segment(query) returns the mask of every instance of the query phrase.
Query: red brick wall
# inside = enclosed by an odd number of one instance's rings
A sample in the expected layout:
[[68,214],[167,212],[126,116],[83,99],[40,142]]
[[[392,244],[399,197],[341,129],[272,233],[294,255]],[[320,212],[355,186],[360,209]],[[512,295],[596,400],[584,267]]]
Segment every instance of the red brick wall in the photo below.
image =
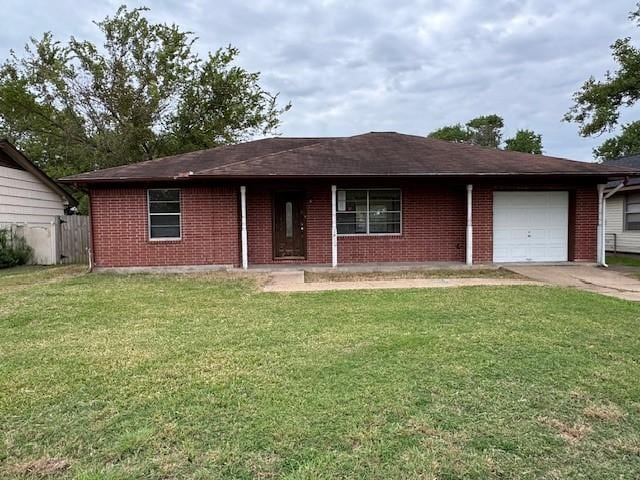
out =
[[146,188],[135,187],[131,188],[98,188],[90,190],[94,260],[97,267],[143,266],[218,265],[239,265],[239,213],[237,189],[228,187],[190,187],[181,189],[182,239],[178,241],[150,241],[148,237]]
[[[148,239],[146,188],[96,188],[91,190],[91,204],[94,258],[97,266],[225,265],[240,266],[239,195],[238,187],[182,187],[182,241],[152,241]],[[403,182],[387,186],[402,187],[403,229],[402,235],[338,237],[339,263],[456,261],[463,262],[465,258],[466,191],[464,185],[453,186],[428,184],[424,182]],[[272,191],[280,187],[247,185],[249,264],[298,263],[329,264],[331,260],[331,211],[330,182],[301,184],[300,190],[307,192],[307,258],[306,262],[273,260],[272,241]],[[596,261],[597,195],[596,186],[565,186],[571,191],[570,226],[570,254],[577,261]],[[493,191],[498,188],[506,190],[518,189],[517,185],[478,185],[473,189],[474,262],[491,262],[493,253],[492,238]],[[563,188],[562,185],[529,188]]]
[[598,213],[598,195],[597,188],[594,184],[593,186],[581,187],[575,189],[575,211],[569,213],[574,215],[575,221],[575,228],[572,239],[573,261],[580,261],[595,262],[597,259],[597,235]]
[[465,251],[466,207],[466,191],[464,186],[444,187],[416,183],[402,186],[402,235],[366,236],[346,236],[338,238],[338,263],[395,262],[460,261],[464,261]]
[[493,261],[493,187],[480,185],[474,185],[473,192],[473,207],[472,212],[473,234],[473,259],[474,263],[485,263]]

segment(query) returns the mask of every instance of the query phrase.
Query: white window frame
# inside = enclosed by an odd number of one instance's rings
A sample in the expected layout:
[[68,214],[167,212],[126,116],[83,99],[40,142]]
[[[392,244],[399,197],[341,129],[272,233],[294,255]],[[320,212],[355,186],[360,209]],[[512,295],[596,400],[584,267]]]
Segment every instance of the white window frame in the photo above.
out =
[[[628,207],[628,199],[630,195],[636,195],[640,194],[640,193],[635,191],[633,192],[627,192],[624,197],[623,206],[623,231],[636,232],[640,233],[640,229],[629,229],[628,226],[627,216],[630,212],[627,211]],[[631,204],[638,204],[638,202],[634,202]]]
[[[351,233],[347,234],[341,233],[337,233],[338,237],[353,237],[376,236],[403,236],[403,194],[401,188],[358,188],[338,187],[336,192],[345,191],[367,191],[366,229],[366,233]],[[369,222],[370,211],[369,208],[370,191],[382,191],[380,190],[393,191],[398,191],[400,194],[400,208],[398,212],[400,213],[400,231],[391,233],[370,233]],[[339,213],[351,213],[349,212],[343,212],[338,210],[338,202],[336,202],[336,219]],[[398,211],[393,211],[390,213],[395,213]]]
[[[180,241],[182,238],[182,223],[181,219],[182,211],[182,203],[181,188],[154,188],[152,189],[147,189],[148,234],[148,240],[153,242]],[[150,210],[150,192],[159,190],[166,191],[178,191],[178,200],[180,208],[180,213],[152,213]],[[179,222],[178,226],[180,234],[178,237],[163,237],[153,238],[151,234],[151,217],[157,215],[174,215],[178,216]]]

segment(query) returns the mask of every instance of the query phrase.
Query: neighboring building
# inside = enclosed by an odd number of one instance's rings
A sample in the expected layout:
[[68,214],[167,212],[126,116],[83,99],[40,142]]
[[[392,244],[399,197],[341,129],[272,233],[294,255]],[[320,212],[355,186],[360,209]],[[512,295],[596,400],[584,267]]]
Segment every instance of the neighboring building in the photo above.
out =
[[30,161],[27,157],[6,140],[0,140],[0,228],[10,228],[18,234],[24,236],[28,243],[34,250],[33,262],[41,264],[55,264],[58,260],[56,251],[55,226],[59,216],[64,215],[66,209],[76,205],[76,200],[58,184]]
[[245,266],[295,264],[335,265],[380,262],[431,262],[436,261],[478,263],[501,262],[593,262],[600,259],[598,246],[599,194],[597,185],[638,173],[632,169],[487,148],[389,132],[334,138],[272,138],[185,154],[72,176],[61,181],[89,189],[94,261],[96,267],[189,266]]
[[[640,253],[640,178],[630,178],[623,187],[618,189],[606,202],[605,228],[606,232],[606,250],[627,253]],[[640,169],[640,155],[623,157],[605,162],[604,165],[611,166]],[[608,186],[608,191],[612,191],[620,182],[611,182]]]

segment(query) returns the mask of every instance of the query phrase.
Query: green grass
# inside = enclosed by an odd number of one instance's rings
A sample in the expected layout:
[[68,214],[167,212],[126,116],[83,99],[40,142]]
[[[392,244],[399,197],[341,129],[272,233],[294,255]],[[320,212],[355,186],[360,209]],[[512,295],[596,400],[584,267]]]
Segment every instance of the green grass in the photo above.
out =
[[403,479],[512,478],[636,478],[640,470],[640,307],[636,304],[574,290],[545,287],[518,287],[271,294],[260,293],[249,280],[212,275],[176,276],[86,274],[68,269],[28,270],[29,286],[22,275],[1,274],[0,300],[0,476],[92,479],[155,478],[241,479],[258,478],[314,479],[345,478]]
[[640,267],[640,256],[636,256],[620,254],[607,254],[606,258],[607,264],[611,265],[620,266]]
[[640,256],[617,254],[607,254],[606,259],[607,264],[614,269],[631,276],[640,279]]

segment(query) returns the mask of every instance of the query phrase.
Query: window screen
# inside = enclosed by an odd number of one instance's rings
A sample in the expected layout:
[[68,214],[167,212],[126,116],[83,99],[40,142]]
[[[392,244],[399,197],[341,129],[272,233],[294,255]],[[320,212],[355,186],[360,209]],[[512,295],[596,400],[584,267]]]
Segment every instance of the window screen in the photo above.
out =
[[180,193],[180,189],[149,189],[148,195],[149,233],[150,239],[179,239],[181,236],[181,222]]
[[338,234],[346,235],[389,234],[399,234],[401,230],[401,191],[397,189],[356,189],[352,190],[337,190],[337,208],[336,217]]
[[640,193],[635,193],[626,195],[625,206],[625,230],[640,230]]

